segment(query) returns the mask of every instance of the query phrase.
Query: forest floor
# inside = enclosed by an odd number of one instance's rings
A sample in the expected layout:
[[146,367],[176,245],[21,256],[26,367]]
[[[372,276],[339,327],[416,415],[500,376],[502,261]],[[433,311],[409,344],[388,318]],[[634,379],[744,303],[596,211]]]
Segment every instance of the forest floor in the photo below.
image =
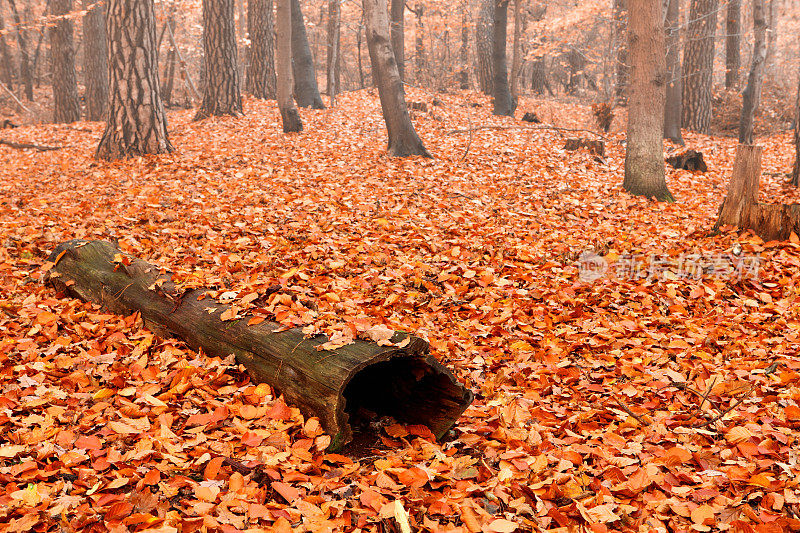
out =
[[[303,111],[305,132],[285,137],[274,104],[247,100],[245,117],[191,122],[191,110],[168,114],[175,154],[108,163],[92,159],[103,124],[30,126],[1,132],[4,139],[65,147],[44,153],[0,147],[0,531],[257,531],[404,531],[401,510],[406,509],[413,531],[783,531],[800,529],[800,386],[800,240],[765,243],[751,234],[710,233],[731,172],[735,140],[687,134],[687,147],[703,150],[710,170],[705,175],[668,168],[668,184],[678,202],[659,205],[622,191],[623,135],[612,130],[604,158],[562,150],[566,134],[550,130],[483,130],[448,136],[448,131],[489,124],[526,125],[492,116],[489,99],[472,94],[441,96],[445,106],[432,106],[432,95],[410,90],[410,100],[427,100],[429,112],[413,114],[419,133],[436,159],[392,159],[385,154],[385,133],[376,95],[369,90],[341,95],[335,110]],[[444,442],[432,442],[418,427],[384,426],[374,452],[325,453],[329,437],[266,386],[251,384],[236,364],[195,354],[179,341],[154,337],[132,317],[114,316],[57,293],[39,282],[46,257],[56,244],[74,238],[117,239],[124,251],[172,269],[182,280],[247,295],[280,285],[269,301],[275,320],[335,334],[383,324],[428,338],[435,354],[475,392],[476,399]],[[789,133],[758,139],[765,147],[762,201],[797,202],[798,193],[784,185],[793,160]],[[525,100],[519,112],[535,108],[543,121],[567,127],[593,128],[588,107]],[[259,468],[260,476],[233,471],[224,457]]]

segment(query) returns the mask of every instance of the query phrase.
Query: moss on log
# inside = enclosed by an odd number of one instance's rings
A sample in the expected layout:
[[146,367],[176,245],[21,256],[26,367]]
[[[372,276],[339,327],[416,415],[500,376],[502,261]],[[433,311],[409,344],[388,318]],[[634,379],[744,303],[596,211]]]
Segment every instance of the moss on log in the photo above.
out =
[[174,336],[212,356],[226,357],[232,354],[246,367],[254,380],[270,384],[307,415],[318,416],[323,427],[332,437],[330,449],[338,449],[352,439],[350,417],[362,407],[382,415],[390,415],[401,421],[428,426],[437,438],[441,438],[473,400],[473,394],[457,381],[453,374],[430,355],[428,342],[398,331],[391,340],[400,346],[381,346],[376,343],[360,340],[332,351],[321,351],[316,348],[328,340],[324,335],[308,337],[298,328],[285,330],[278,324],[266,321],[248,327],[246,319],[223,321],[220,316],[228,307],[204,296],[208,289],[195,289],[182,294],[171,280],[171,273],[139,259],[129,257],[110,242],[74,240],[59,245],[49,258],[53,264],[46,280],[55,288],[118,314],[140,313],[145,325],[162,336]]

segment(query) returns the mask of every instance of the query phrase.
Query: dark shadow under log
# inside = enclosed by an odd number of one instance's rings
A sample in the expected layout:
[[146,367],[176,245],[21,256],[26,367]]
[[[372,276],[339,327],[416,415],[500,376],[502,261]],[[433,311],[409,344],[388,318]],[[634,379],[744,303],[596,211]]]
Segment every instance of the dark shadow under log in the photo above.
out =
[[401,421],[428,426],[437,438],[441,438],[472,401],[473,394],[457,381],[454,375],[429,354],[428,342],[398,331],[391,340],[396,346],[381,346],[374,342],[360,340],[332,351],[319,351],[318,347],[329,340],[324,336],[306,337],[299,328],[281,331],[281,325],[266,321],[248,327],[247,318],[223,321],[220,315],[229,308],[206,296],[207,289],[197,289],[182,293],[171,280],[171,274],[158,267],[126,255],[110,242],[75,240],[59,244],[48,260],[53,263],[46,281],[56,288],[83,300],[99,304],[113,313],[128,314],[138,311],[147,327],[163,336],[174,336],[211,356],[226,357],[232,354],[246,367],[254,380],[270,384],[307,415],[318,416],[324,428],[332,437],[330,449],[338,449],[352,439],[351,416],[364,408],[381,415],[390,415]]

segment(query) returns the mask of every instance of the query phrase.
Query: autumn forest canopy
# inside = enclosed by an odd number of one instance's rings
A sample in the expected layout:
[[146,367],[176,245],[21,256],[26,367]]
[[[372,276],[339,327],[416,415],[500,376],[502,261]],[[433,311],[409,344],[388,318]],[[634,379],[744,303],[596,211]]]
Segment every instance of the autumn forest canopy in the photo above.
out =
[[785,0],[0,0],[0,532],[337,532],[412,533],[800,531],[800,12],[800,4]]

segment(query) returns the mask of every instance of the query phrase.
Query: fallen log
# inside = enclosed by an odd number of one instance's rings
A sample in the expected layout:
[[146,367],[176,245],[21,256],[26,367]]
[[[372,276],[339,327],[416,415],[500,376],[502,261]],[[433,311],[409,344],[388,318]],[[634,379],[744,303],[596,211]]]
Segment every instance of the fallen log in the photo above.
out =
[[55,288],[86,301],[96,303],[117,314],[139,312],[146,326],[160,335],[179,337],[194,349],[201,349],[210,356],[227,357],[232,353],[256,381],[270,384],[307,415],[318,416],[324,429],[332,436],[330,450],[338,449],[352,439],[352,419],[362,407],[380,415],[390,415],[401,421],[428,426],[437,438],[441,438],[473,400],[473,394],[457,381],[454,375],[429,354],[429,343],[417,337],[398,332],[390,339],[392,347],[361,340],[331,351],[321,351],[317,348],[329,340],[323,335],[308,337],[298,328],[286,330],[279,324],[266,321],[250,326],[247,319],[223,321],[220,316],[229,308],[206,296],[207,289],[195,289],[183,293],[171,280],[171,274],[156,266],[128,256],[111,242],[74,240],[59,244],[48,259],[52,263],[46,281]]
[[2,139],[0,139],[0,145],[4,145],[16,149],[33,149],[41,152],[59,150],[63,147],[40,145],[32,143],[19,143]]

